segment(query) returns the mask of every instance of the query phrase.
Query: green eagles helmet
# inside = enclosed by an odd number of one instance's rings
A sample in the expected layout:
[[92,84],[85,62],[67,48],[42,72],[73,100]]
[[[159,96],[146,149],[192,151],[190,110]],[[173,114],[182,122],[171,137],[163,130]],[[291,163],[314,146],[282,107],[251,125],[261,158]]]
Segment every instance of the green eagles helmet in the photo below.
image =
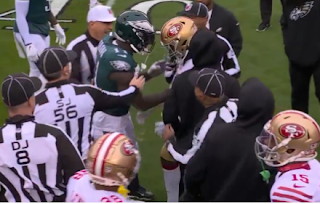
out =
[[147,15],[139,11],[130,10],[122,13],[117,17],[115,28],[115,34],[118,40],[129,43],[131,47],[136,53],[143,54],[147,54],[151,52],[154,46],[155,42],[155,31],[154,27],[151,23]]

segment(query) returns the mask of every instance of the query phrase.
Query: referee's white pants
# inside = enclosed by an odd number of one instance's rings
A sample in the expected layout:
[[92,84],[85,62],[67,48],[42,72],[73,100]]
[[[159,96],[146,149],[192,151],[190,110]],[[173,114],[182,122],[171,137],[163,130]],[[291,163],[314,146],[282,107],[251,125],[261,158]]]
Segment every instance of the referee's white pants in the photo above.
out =
[[94,114],[93,118],[92,129],[92,135],[95,140],[104,135],[105,133],[110,132],[118,132],[123,134],[130,138],[133,143],[138,149],[138,144],[137,144],[135,135],[134,131],[134,127],[131,118],[130,113],[127,114],[123,116],[113,116],[99,111]]
[[[32,42],[35,46],[39,53],[43,52],[42,51],[50,46],[50,36],[48,35],[47,37],[40,35],[34,34],[30,34],[30,37]],[[20,34],[21,33],[17,33],[13,32],[16,46],[20,58],[26,58],[24,41],[23,40]],[[46,83],[47,82],[40,72],[38,68],[35,63],[28,60],[30,68],[29,72],[29,76],[35,77],[39,77],[43,83]]]

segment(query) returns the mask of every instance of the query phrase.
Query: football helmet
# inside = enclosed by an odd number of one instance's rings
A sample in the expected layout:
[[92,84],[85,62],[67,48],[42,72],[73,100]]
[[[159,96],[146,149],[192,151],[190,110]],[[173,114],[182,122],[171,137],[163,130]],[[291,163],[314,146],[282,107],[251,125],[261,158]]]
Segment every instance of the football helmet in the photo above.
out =
[[142,54],[148,54],[152,51],[155,44],[155,31],[154,27],[151,23],[147,15],[142,12],[133,10],[128,10],[130,11],[125,11],[118,16],[116,21],[115,28],[115,37],[120,41],[129,43],[131,47],[136,53]]
[[118,133],[108,133],[99,138],[90,148],[88,153],[87,166],[92,182],[100,185],[109,186],[123,186],[127,187],[138,171],[140,166],[140,155],[129,138],[122,134]]
[[161,30],[160,38],[162,46],[164,46],[168,51],[167,57],[170,61],[175,62],[181,60],[185,58],[188,52],[188,48],[191,40],[193,36],[197,30],[197,28],[192,19],[186,17],[180,16],[171,19],[164,24]]
[[316,158],[320,137],[320,129],[318,124],[312,117],[305,113],[293,110],[288,110],[280,112],[269,121],[265,125],[261,135],[256,138],[255,149],[257,157],[265,162],[268,166],[277,167],[283,166],[289,163],[296,162],[308,161]]

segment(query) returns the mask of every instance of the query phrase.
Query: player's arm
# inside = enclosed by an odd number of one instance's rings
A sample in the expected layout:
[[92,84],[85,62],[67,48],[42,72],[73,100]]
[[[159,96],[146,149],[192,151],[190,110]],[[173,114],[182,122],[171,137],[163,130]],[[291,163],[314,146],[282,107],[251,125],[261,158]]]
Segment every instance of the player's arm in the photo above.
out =
[[56,17],[54,16],[52,12],[50,12],[50,14],[49,21],[52,27],[57,24],[58,24]]
[[228,40],[232,46],[234,51],[237,57],[238,56],[239,56],[242,49],[243,39],[241,32],[239,23],[236,18],[233,14],[229,14],[231,15],[229,21],[229,35]]
[[224,59],[223,66],[228,69],[225,70],[226,74],[227,73],[231,76],[236,77],[234,78],[239,78],[241,73],[240,67],[237,56],[236,55],[230,43],[225,39],[224,40],[228,48],[228,50]]
[[122,107],[120,106],[130,105],[134,100],[136,96],[140,93],[139,89],[135,86],[130,86],[126,89],[119,92],[109,92],[101,90],[93,86],[88,86],[90,87],[89,91],[88,91],[94,100],[95,102],[95,110],[98,110],[97,111],[106,109],[111,108]]
[[[136,96],[133,102],[133,106],[139,110],[144,111],[156,106],[164,102],[169,95],[170,91],[171,90],[167,89],[162,92],[145,96],[143,96],[141,92]],[[114,72],[110,74],[109,79],[114,81],[117,83],[118,87],[118,91],[124,90],[128,88],[129,84],[132,79],[135,73],[131,72]]]
[[58,152],[59,158],[60,163],[61,161],[63,172],[65,185],[69,181],[70,177],[74,175],[77,172],[83,169],[85,169],[83,162],[80,155],[78,151],[71,141],[69,136],[61,129],[60,128],[56,128],[54,135],[56,136],[56,144]]
[[26,46],[27,45],[32,43],[32,42],[29,31],[28,23],[27,22],[26,17],[28,13],[29,7],[29,0],[15,0],[16,21],[19,31],[20,35],[21,35]]

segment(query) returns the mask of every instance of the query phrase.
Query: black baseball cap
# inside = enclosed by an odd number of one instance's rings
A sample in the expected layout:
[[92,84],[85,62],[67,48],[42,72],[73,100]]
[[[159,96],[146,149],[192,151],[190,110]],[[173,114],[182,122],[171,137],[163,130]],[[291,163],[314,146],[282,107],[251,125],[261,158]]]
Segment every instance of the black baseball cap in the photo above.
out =
[[37,91],[41,88],[42,84],[41,80],[37,77],[29,77],[27,74],[23,73],[18,73],[16,74],[12,74],[6,77],[2,83],[2,98],[4,102],[6,105],[11,107],[20,105],[28,101],[34,94]]
[[199,71],[198,70],[190,72],[189,79],[190,81],[194,86],[199,88],[205,95],[212,97],[218,98],[224,95],[224,90],[226,85],[225,78],[218,70],[210,68],[204,68]]
[[202,3],[194,2],[190,3],[192,4],[188,4],[186,5],[184,10],[177,13],[177,15],[181,16],[192,17],[207,17],[208,15],[208,9],[206,5]]
[[66,50],[65,48],[56,46],[52,46],[50,47],[45,49],[40,56],[39,60],[37,64],[41,72],[44,76],[49,74],[53,74],[58,72],[62,70],[67,64],[73,61],[77,57],[77,53],[71,50]]

